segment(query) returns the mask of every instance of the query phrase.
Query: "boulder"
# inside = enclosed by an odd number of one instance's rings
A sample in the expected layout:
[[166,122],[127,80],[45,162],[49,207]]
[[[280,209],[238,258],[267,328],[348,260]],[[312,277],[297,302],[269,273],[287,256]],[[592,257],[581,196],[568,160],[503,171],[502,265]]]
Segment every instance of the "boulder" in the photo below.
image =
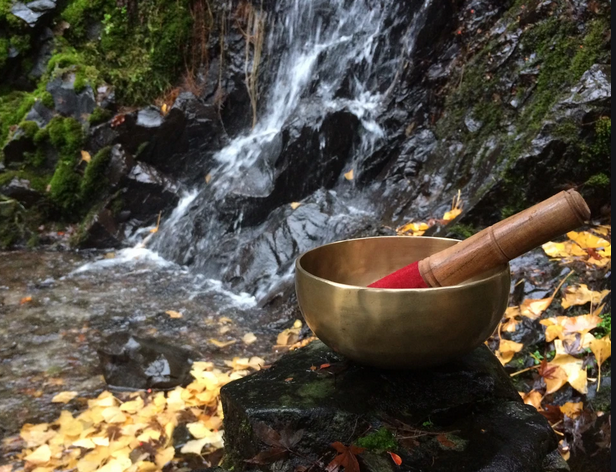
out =
[[52,95],[54,102],[55,110],[63,116],[72,117],[82,122],[86,121],[88,116],[92,113],[96,105],[94,93],[90,85],[86,85],[85,89],[79,93],[75,92],[74,88],[75,74],[69,74],[65,77],[59,77],[48,82],[46,89]]
[[40,128],[44,128],[52,119],[54,115],[52,110],[48,109],[40,100],[37,100],[29,111],[24,119],[26,121],[34,121]]
[[18,169],[25,158],[25,154],[35,152],[36,147],[31,137],[27,136],[22,128],[17,128],[17,129],[11,138],[6,144],[3,149],[5,165],[9,168]]
[[0,187],[0,194],[15,200],[22,204],[26,208],[31,207],[39,202],[44,197],[41,193],[31,188],[30,183],[28,180],[15,177],[10,181],[1,186]]
[[130,389],[170,389],[180,385],[187,385],[192,379],[190,372],[192,361],[188,351],[152,338],[142,338],[123,332],[110,335],[104,342],[98,352],[105,381],[111,387]]
[[123,234],[111,211],[106,208],[104,208],[87,218],[82,229],[80,231],[80,235],[78,245],[81,248],[115,248],[120,246],[123,238]]
[[35,0],[26,4],[19,2],[14,3],[11,9],[11,13],[17,17],[25,21],[29,27],[33,28],[40,24],[44,19],[44,17],[49,18],[51,13],[56,9],[56,0]]
[[[325,466],[336,456],[332,443],[357,444],[367,449],[358,456],[362,472],[406,470],[507,472],[564,471],[569,469],[556,451],[558,440],[545,418],[531,406],[524,405],[505,371],[494,355],[483,345],[471,353],[450,364],[424,371],[388,371],[365,367],[348,362],[318,341],[285,356],[269,368],[226,385],[221,390],[224,417],[226,466],[235,470],[250,470],[256,465],[260,470],[292,471],[321,462]],[[403,460],[400,467],[395,465],[387,452],[395,452]]]

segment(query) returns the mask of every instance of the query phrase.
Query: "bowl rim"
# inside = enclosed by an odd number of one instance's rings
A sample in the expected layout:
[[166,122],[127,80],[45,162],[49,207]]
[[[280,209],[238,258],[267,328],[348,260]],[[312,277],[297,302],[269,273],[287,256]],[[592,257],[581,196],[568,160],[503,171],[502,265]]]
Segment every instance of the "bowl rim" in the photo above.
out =
[[411,293],[416,292],[439,291],[470,288],[481,284],[485,284],[497,278],[502,277],[504,272],[510,275],[510,267],[508,261],[505,265],[502,270],[488,277],[471,282],[450,286],[422,288],[415,288],[411,289],[407,288],[402,289],[396,288],[375,288],[364,286],[345,284],[337,282],[317,276],[309,272],[301,266],[301,259],[307,254],[322,247],[329,246],[355,241],[374,239],[382,239],[403,238],[408,237],[452,241],[462,241],[460,239],[426,236],[400,236],[393,235],[389,236],[374,236],[370,237],[346,239],[325,244],[319,246],[306,251],[297,257],[295,263],[296,272],[301,272],[307,276],[326,284],[339,288],[363,290],[374,293]]

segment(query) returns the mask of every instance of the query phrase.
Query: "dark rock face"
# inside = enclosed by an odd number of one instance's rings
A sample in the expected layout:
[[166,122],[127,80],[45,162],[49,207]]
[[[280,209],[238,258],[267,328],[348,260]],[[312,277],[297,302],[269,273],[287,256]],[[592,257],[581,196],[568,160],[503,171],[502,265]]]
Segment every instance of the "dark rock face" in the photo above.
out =
[[14,178],[9,182],[1,186],[0,187],[0,194],[15,200],[17,201],[27,208],[37,204],[43,197],[39,192],[31,188],[29,180]]
[[76,93],[74,89],[74,74],[69,74],[68,78],[57,78],[50,81],[47,85],[47,91],[52,95],[56,111],[62,115],[72,117],[82,122],[84,122],[94,109],[96,104],[94,94],[91,87],[88,84],[82,92]]
[[18,168],[25,158],[25,154],[34,152],[36,149],[32,139],[26,135],[22,129],[18,128],[10,140],[5,146],[3,150],[4,154],[4,163],[9,168]]
[[109,209],[104,208],[87,220],[82,231],[84,236],[80,238],[79,247],[84,248],[116,248],[121,246],[123,235],[114,217]]
[[17,17],[25,21],[30,27],[34,27],[39,24],[43,17],[48,16],[56,9],[56,0],[36,0],[25,4],[17,1],[11,8],[11,13]]
[[[454,363],[426,371],[386,371],[348,364],[318,341],[284,357],[270,368],[224,386],[221,391],[224,412],[225,444],[228,465],[238,470],[247,470],[251,466],[246,461],[271,448],[263,434],[263,424],[278,431],[286,428],[293,432],[303,430],[303,435],[294,447],[294,453],[282,461],[266,460],[259,465],[260,470],[293,470],[297,466],[310,464],[305,460],[327,460],[334,457],[330,444],[337,441],[349,444],[383,428],[396,434],[396,452],[402,457],[402,470],[539,472],[546,470],[569,470],[556,451],[557,439],[546,420],[532,407],[524,405],[500,363],[484,345]],[[385,452],[376,448],[358,456],[363,471],[397,470]],[[332,367],[319,369],[325,362]]]
[[126,333],[116,333],[108,338],[99,352],[103,374],[108,385],[112,387],[131,389],[168,389],[180,385],[187,385],[191,380],[190,371],[192,362],[189,351],[160,342],[154,339],[139,338]]

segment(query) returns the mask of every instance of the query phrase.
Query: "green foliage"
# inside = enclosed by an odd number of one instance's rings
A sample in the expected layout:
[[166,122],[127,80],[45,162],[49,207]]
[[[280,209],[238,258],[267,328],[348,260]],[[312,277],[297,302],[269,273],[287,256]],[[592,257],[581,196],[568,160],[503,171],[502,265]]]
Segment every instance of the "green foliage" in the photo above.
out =
[[100,150],[91,160],[86,167],[81,183],[80,199],[85,202],[93,201],[104,191],[108,184],[107,180],[105,177],[105,171],[111,159],[111,147],[109,146]]
[[458,238],[466,239],[470,237],[476,233],[477,229],[471,225],[467,224],[457,223],[450,227],[448,231],[454,235],[460,237]]
[[398,446],[393,433],[384,427],[381,427],[380,429],[361,438],[357,439],[356,444],[357,446],[365,448],[370,451],[379,452],[392,451],[396,450]]
[[106,109],[97,106],[88,118],[90,125],[94,126],[107,121],[113,116],[112,112]]
[[597,326],[599,331],[595,333],[595,337],[600,338],[607,336],[611,336],[611,312],[607,312],[609,313],[604,313],[599,316],[603,319]]
[[603,50],[610,51],[604,47],[610,30],[610,25],[603,17],[592,21],[589,26],[588,32],[574,57],[571,62],[570,71],[573,80],[577,80],[597,61]]
[[30,109],[35,101],[34,95],[23,92],[16,91],[4,96],[0,96],[0,148],[2,148],[9,134],[11,127],[20,123],[26,114]]
[[84,132],[80,123],[73,118],[67,118],[56,116],[50,122],[50,123],[46,126],[51,144],[64,156],[69,156],[74,159],[83,147],[85,139]]
[[75,0],[67,2],[69,3],[62,12],[61,16],[70,26],[67,32],[70,37],[75,40],[82,40],[85,38],[88,24],[94,23],[96,21],[101,19],[101,13],[114,6],[115,1],[111,0]]
[[610,178],[604,173],[600,173],[592,176],[585,182],[585,185],[591,187],[609,187],[611,182]]
[[64,157],[60,161],[57,166],[50,183],[50,196],[53,202],[61,208],[67,215],[77,210],[79,205],[80,179],[79,175],[75,171],[75,160],[68,157]]
[[8,39],[4,38],[0,38],[0,71],[4,66],[5,64],[8,59],[8,56],[10,44]]
[[52,94],[44,90],[41,95],[41,101],[44,106],[52,110],[55,108],[55,105]]
[[22,121],[19,125],[19,126],[23,131],[25,136],[32,139],[36,134],[39,130],[39,128],[36,122],[32,121]]

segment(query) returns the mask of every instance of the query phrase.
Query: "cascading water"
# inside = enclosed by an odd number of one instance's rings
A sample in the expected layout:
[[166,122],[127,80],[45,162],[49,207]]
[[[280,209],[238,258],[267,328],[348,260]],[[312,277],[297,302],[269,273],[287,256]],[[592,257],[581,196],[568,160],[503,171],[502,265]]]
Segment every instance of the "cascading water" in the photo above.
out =
[[[191,267],[207,278],[221,280],[233,289],[248,291],[260,299],[292,275],[292,261],[300,252],[347,235],[375,219],[370,202],[353,194],[353,187],[341,174],[352,168],[355,161],[369,154],[379,140],[386,138],[379,122],[379,112],[402,69],[410,59],[417,35],[423,26],[431,0],[416,3],[412,20],[408,16],[408,4],[404,5],[407,17],[398,14],[404,2],[365,0],[289,0],[278,3],[277,10],[261,18],[268,31],[261,68],[268,68],[265,86],[259,99],[262,104],[256,125],[231,141],[215,155],[216,167],[210,172],[211,182],[184,198],[148,246],[166,258]],[[299,182],[291,160],[293,138],[313,134],[306,142],[318,142],[316,146],[300,146],[300,152],[309,154],[311,159],[335,162],[331,172],[317,182]],[[351,130],[352,137],[342,150],[336,143],[340,120]],[[303,205],[293,211],[281,195],[292,196]],[[329,134],[323,131],[328,119]]]

